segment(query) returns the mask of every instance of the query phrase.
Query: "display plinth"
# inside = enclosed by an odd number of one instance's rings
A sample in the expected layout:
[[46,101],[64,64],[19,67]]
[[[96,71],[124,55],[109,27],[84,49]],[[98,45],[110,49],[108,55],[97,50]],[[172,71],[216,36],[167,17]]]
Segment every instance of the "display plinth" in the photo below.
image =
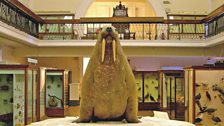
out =
[[65,118],[48,119],[46,120],[34,123],[33,123],[29,126],[46,126],[44,125],[51,126],[116,126],[123,126],[121,125],[128,126],[195,126],[195,125],[188,122],[173,120],[169,120],[153,117],[143,117],[139,120],[142,122],[138,123],[127,123],[123,121],[116,121],[104,122],[102,121],[94,123],[71,123],[79,117],[67,117]]
[[46,115],[50,117],[59,117],[64,116],[64,108],[56,108],[52,107],[54,108],[46,108]]

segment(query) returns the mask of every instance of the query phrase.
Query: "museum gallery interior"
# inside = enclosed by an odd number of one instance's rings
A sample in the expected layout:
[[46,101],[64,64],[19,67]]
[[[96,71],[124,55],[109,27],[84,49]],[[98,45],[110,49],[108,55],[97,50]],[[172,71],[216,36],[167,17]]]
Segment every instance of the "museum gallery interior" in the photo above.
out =
[[65,0],[0,0],[0,126],[91,126],[106,125],[167,126],[224,126],[224,80],[224,0]]

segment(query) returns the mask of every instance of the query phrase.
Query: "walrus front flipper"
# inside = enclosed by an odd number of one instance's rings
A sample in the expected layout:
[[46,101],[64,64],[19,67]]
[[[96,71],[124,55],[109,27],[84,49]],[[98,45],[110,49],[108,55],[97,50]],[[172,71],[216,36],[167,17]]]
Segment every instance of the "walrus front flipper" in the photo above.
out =
[[137,117],[137,112],[136,107],[137,109],[136,105],[137,107],[136,102],[136,97],[133,97],[136,95],[132,95],[134,96],[129,97],[127,103],[126,111],[125,114],[125,118],[128,123],[136,123],[140,122]]
[[[137,102],[138,97],[137,90],[137,86],[135,82],[134,74],[133,74],[131,69],[127,61],[128,60],[124,60],[124,65],[126,72],[125,77],[125,81],[127,84],[125,85],[128,85],[128,89],[127,87],[128,92],[131,92],[128,97],[127,102],[127,104],[125,114],[126,121],[129,123],[136,123],[140,122],[137,117],[138,107],[138,100]],[[125,57],[124,59],[126,59]]]
[[81,104],[86,104],[81,106],[80,107],[80,115],[79,119],[76,120],[77,123],[87,123],[91,121],[92,119],[93,113],[93,109],[92,104],[86,103],[84,102],[88,99],[84,99],[80,101],[83,103]]
[[93,67],[90,65],[88,65],[85,76],[84,77],[84,78],[81,91],[80,106],[80,116],[78,120],[75,122],[80,123],[78,122],[82,123],[86,123],[91,121],[93,116],[93,87],[94,79],[93,81],[94,76],[92,71],[89,71],[92,69],[87,69]]

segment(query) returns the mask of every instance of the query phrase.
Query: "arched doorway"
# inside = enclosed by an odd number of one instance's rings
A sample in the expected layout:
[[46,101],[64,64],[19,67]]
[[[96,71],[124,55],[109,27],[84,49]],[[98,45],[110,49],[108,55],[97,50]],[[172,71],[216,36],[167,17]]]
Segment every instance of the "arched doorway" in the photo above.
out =
[[[94,0],[94,1],[89,7],[86,12],[85,17],[112,17],[113,13],[113,8],[120,3],[119,2],[118,0]],[[155,16],[155,12],[151,5],[149,4],[148,0],[123,0],[122,3],[124,5],[128,8],[128,13],[129,17],[153,17]]]
[[[148,4],[146,5],[150,6],[150,9],[154,10],[154,16],[161,17],[166,17],[165,9],[164,8],[162,4],[162,1],[156,0],[143,0]],[[80,5],[76,12],[76,18],[79,19],[81,17],[85,17],[86,13],[87,15],[88,8],[90,8],[95,2],[95,0],[85,0],[81,1]],[[138,0],[123,0],[122,3],[125,2],[123,3],[130,1],[134,1],[132,4],[134,3],[135,5],[135,2],[140,1]],[[109,1],[113,1],[117,4],[115,4],[116,6],[119,2],[119,0],[111,0]],[[98,0],[96,1],[100,1],[104,3],[107,3],[107,0]],[[141,12],[141,11],[136,14],[138,15],[136,16],[141,16],[141,14],[137,14],[140,13]],[[130,5],[126,6],[129,7],[129,6]],[[134,14],[134,12],[131,13]],[[113,12],[108,12],[111,13]]]

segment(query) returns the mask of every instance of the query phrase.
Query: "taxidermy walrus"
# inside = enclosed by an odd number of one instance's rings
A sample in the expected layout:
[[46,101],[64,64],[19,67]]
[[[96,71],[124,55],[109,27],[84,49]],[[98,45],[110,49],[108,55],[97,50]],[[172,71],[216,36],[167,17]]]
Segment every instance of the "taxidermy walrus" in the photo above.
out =
[[99,33],[97,41],[93,51],[83,79],[81,94],[80,117],[76,122],[82,122],[99,121],[101,120],[106,121],[121,120],[126,119],[126,121],[131,123],[135,123],[139,122],[137,118],[138,105],[137,94],[137,89],[135,79],[126,57],[121,47],[119,40],[118,34],[113,26],[107,26],[101,29],[103,30]]

